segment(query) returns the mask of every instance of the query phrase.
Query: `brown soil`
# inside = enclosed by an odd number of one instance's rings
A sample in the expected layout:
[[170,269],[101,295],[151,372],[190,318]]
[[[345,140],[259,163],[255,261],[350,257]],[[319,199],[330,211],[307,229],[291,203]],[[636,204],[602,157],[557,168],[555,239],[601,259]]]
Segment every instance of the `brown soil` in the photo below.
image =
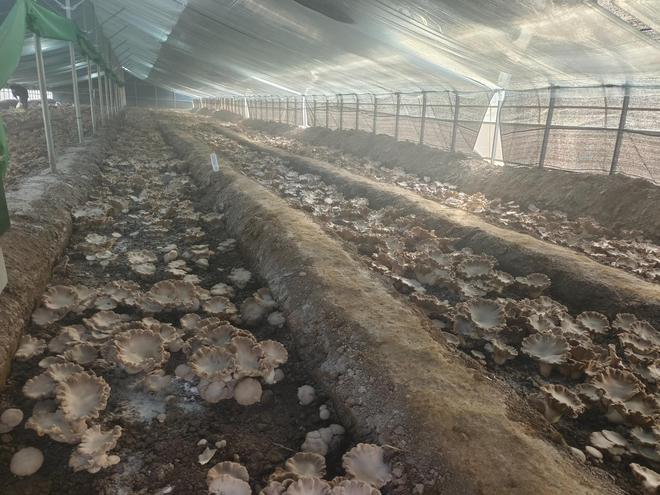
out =
[[[606,480],[571,461],[570,455],[547,442],[553,435],[544,421],[504,384],[479,370],[474,362],[435,342],[429,335],[428,319],[387,292],[381,283],[305,215],[286,206],[285,202],[250,180],[226,168],[213,175],[206,161],[210,150],[169,125],[163,129],[167,139],[185,158],[195,179],[210,204],[221,204],[227,216],[227,228],[244,242],[248,256],[254,261],[287,311],[295,339],[306,351],[303,358],[352,422],[356,437],[373,439],[396,447],[408,465],[410,481],[426,483],[429,494],[519,493],[621,493]],[[411,493],[408,488],[396,493]]]
[[495,257],[503,269],[516,276],[534,272],[546,273],[553,281],[549,294],[576,312],[588,310],[600,311],[612,319],[618,312],[630,312],[635,313],[657,325],[660,321],[660,288],[655,284],[642,281],[636,277],[620,270],[602,265],[569,249],[542,241],[526,235],[492,225],[467,212],[443,206],[399,187],[378,182],[352,173],[318,160],[293,154],[274,147],[258,143],[225,127],[214,125],[214,130],[254,149],[283,158],[291,167],[302,173],[312,173],[321,176],[326,182],[338,185],[346,195],[367,197],[373,207],[396,206],[419,219],[419,224],[432,229],[437,229],[448,236],[461,238],[456,247],[471,247],[477,252],[483,252]]
[[614,230],[637,229],[654,242],[660,241],[660,217],[657,206],[660,202],[660,187],[642,179],[636,179],[618,175],[613,177],[556,170],[506,166],[491,166],[480,159],[471,159],[460,153],[452,153],[409,142],[398,142],[386,135],[375,135],[362,131],[342,131],[319,128],[300,129],[277,123],[250,120],[242,121],[242,125],[270,133],[291,136],[313,145],[326,146],[362,157],[367,157],[389,167],[399,167],[408,172],[453,184],[468,193],[480,192],[490,197],[516,202],[526,207],[532,204],[542,208],[563,211],[573,218],[588,215]]

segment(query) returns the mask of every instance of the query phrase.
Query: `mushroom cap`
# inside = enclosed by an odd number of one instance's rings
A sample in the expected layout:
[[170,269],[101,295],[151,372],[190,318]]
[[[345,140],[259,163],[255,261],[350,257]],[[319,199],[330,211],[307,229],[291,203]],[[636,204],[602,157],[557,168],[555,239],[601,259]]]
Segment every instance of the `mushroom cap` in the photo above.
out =
[[489,257],[483,256],[474,256],[460,262],[456,268],[459,275],[469,279],[486,277],[492,274],[494,269],[495,264],[494,260]]
[[334,495],[379,495],[382,493],[377,489],[365,482],[360,480],[343,480],[334,486],[332,493]]
[[288,495],[333,495],[330,486],[326,481],[316,478],[301,478],[290,485],[285,493]]
[[588,311],[582,313],[576,317],[576,322],[592,334],[607,334],[610,328],[609,322],[605,316],[600,313],[592,311]]
[[49,287],[44,294],[42,300],[45,307],[52,310],[60,311],[69,311],[75,308],[80,301],[80,296],[75,287],[58,285],[56,286]]
[[535,359],[543,363],[550,364],[561,364],[565,362],[570,348],[570,346],[564,337],[550,334],[534,334],[527,337],[523,340],[521,348],[522,352]]
[[58,353],[64,352],[70,345],[80,342],[86,330],[85,328],[79,325],[70,326],[62,327],[57,335],[50,340],[48,344],[49,352]]
[[83,319],[83,321],[87,327],[98,332],[110,332],[114,326],[122,323],[129,319],[127,315],[118,314],[113,311],[99,311],[89,318]]
[[632,314],[628,313],[618,313],[612,323],[612,327],[620,331],[629,331],[631,323],[638,321],[636,316]]
[[650,343],[654,346],[660,346],[660,333],[652,326],[648,322],[644,321],[636,321],[629,326],[629,331],[640,338]]
[[106,453],[111,450],[116,446],[118,440],[121,436],[122,432],[122,428],[119,426],[114,426],[111,430],[103,431],[100,425],[94,425],[86,430],[82,435],[81,442],[78,447],[78,450],[81,454],[93,456],[97,455],[101,453]]
[[7,408],[0,416],[0,433],[7,433],[20,424],[24,418],[24,414],[21,409],[13,408]]
[[272,340],[266,340],[259,343],[264,354],[264,358],[271,366],[276,367],[287,362],[288,358],[288,353],[284,345],[279,342]]
[[43,454],[39,449],[32,447],[27,447],[22,449],[21,449],[14,454],[10,462],[10,471],[17,476],[29,476],[37,472],[43,464],[44,458]]
[[249,474],[246,468],[242,465],[235,462],[226,461],[215,464],[208,472],[206,480],[208,484],[222,475],[227,475],[244,481],[249,483]]
[[550,287],[551,283],[551,279],[546,275],[542,273],[531,273],[523,277],[516,277],[515,281],[526,287],[540,291],[544,290]]
[[361,480],[379,489],[388,483],[392,478],[389,467],[384,461],[384,451],[381,446],[360,443],[345,454],[344,454],[342,463],[346,472],[349,477]]
[[84,371],[83,367],[75,363],[65,362],[67,363],[58,363],[51,365],[46,369],[45,373],[56,382],[61,382],[67,379],[71,375],[75,373]]
[[15,354],[15,358],[22,361],[28,360],[35,356],[42,354],[46,348],[46,341],[27,335],[22,335],[19,346]]
[[228,298],[221,296],[214,296],[204,301],[201,308],[206,312],[213,315],[221,315],[225,317],[235,316],[238,312],[238,310],[234,304]]
[[325,458],[319,454],[308,452],[298,452],[285,462],[285,469],[299,477],[306,477],[323,478],[326,473],[326,465]]
[[86,420],[98,417],[101,410],[105,409],[110,392],[110,387],[103,378],[97,376],[90,372],[78,372],[69,376],[63,381],[57,384],[56,391],[56,397],[60,404],[65,417],[68,421]]
[[224,347],[212,347],[204,346],[197,350],[191,357],[189,364],[195,374],[200,377],[210,380],[229,380],[236,369],[236,361],[234,355]]
[[629,400],[643,389],[643,385],[632,373],[612,368],[608,368],[594,377],[590,383],[604,392],[604,397],[613,402],[621,402]]
[[248,406],[260,402],[262,393],[262,388],[260,382],[252,378],[244,378],[237,383],[234,392],[234,399],[241,405]]
[[262,376],[267,374],[266,365],[268,364],[264,359],[264,353],[260,345],[251,337],[238,336],[231,339],[231,347],[234,351],[236,362],[236,373],[237,377],[253,376],[252,377]]
[[32,314],[31,318],[34,324],[40,327],[46,327],[54,323],[64,317],[64,312],[55,310],[52,310],[45,307],[38,307]]
[[[563,385],[555,384],[549,384],[541,387],[546,403],[546,414],[552,411],[558,415],[567,415],[572,418],[575,418],[586,410],[586,407],[578,395]],[[548,418],[551,422],[553,421],[549,416]]]
[[44,372],[28,380],[24,385],[22,391],[25,396],[31,399],[42,399],[52,397],[54,396],[56,383],[46,372]]
[[210,494],[225,495],[251,495],[252,491],[250,485],[245,481],[229,475],[220,475],[211,481],[208,486]]
[[195,311],[199,308],[200,304],[198,289],[194,284],[178,280],[166,280],[155,283],[144,296],[154,301],[165,309],[174,309],[180,311]]
[[118,364],[127,372],[133,374],[143,371],[148,372],[159,367],[169,359],[169,353],[165,350],[164,341],[160,334],[153,330],[135,329],[123,332],[116,338],[114,343],[115,349],[115,358]]
[[63,356],[69,361],[72,361],[84,365],[90,364],[95,361],[98,356],[97,348],[91,344],[87,343],[79,343],[74,345],[64,352]]
[[240,289],[246,287],[251,278],[251,273],[247,270],[243,268],[235,268],[232,269],[228,278],[234,285]]
[[269,481],[268,485],[263,489],[259,493],[259,495],[281,495],[285,494],[288,487],[292,484],[294,480],[288,479],[289,480],[277,481]]
[[660,474],[650,469],[635,463],[629,464],[634,477],[641,482],[646,492],[650,494],[657,494],[660,487]]
[[485,299],[476,298],[464,303],[458,305],[457,310],[463,314],[469,317],[472,322],[480,329],[492,331],[502,329],[506,323],[504,307],[496,301]]
[[301,405],[305,406],[310,404],[316,399],[316,394],[315,390],[312,386],[308,385],[304,385],[299,387],[297,392],[297,396]]
[[31,417],[26,421],[25,428],[34,430],[38,436],[48,435],[53,441],[70,444],[76,444],[80,442],[82,434],[87,428],[85,421],[68,421],[65,417],[61,409],[56,409],[56,404],[52,401],[45,401],[36,404]]

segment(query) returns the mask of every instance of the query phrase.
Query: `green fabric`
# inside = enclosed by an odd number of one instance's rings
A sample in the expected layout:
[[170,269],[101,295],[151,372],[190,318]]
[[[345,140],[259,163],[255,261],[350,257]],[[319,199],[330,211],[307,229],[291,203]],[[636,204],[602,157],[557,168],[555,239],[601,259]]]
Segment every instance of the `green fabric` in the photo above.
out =
[[[122,85],[121,81],[106,62],[102,56],[86,38],[73,21],[59,15],[36,3],[36,0],[16,0],[15,4],[0,27],[0,87],[4,87],[19,63],[26,33],[31,32],[42,37],[77,43],[84,54],[100,66],[117,84]],[[5,198],[3,179],[9,164],[9,154],[6,131],[0,117],[0,235],[8,230],[10,226],[8,211]]]

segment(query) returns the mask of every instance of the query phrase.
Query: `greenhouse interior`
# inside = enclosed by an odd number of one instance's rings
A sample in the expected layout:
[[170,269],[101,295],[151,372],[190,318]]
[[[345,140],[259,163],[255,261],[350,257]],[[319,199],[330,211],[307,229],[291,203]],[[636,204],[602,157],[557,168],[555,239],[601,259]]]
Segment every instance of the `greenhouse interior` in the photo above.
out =
[[660,495],[660,1],[647,0],[0,0],[0,494],[5,495]]

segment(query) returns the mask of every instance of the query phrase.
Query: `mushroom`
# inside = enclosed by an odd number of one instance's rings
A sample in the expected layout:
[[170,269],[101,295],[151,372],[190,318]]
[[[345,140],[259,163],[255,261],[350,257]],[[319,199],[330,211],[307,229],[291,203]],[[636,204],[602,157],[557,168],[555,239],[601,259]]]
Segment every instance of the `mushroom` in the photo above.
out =
[[209,494],[226,495],[251,495],[252,491],[250,485],[246,482],[228,475],[220,475],[211,482],[209,484]]
[[463,315],[467,316],[479,329],[494,332],[500,330],[505,327],[506,321],[504,307],[495,301],[476,298],[464,303],[457,305],[457,311]]
[[63,353],[68,347],[81,341],[82,337],[86,330],[85,328],[79,325],[70,326],[62,327],[59,333],[48,342],[48,351],[55,353]]
[[248,406],[257,403],[261,400],[262,390],[261,384],[256,380],[252,378],[244,378],[236,384],[234,391],[234,399],[241,405]]
[[86,420],[98,417],[101,410],[105,409],[110,392],[110,387],[103,378],[97,376],[90,372],[78,372],[69,376],[63,381],[57,384],[56,391],[56,397],[60,404],[65,417],[68,421]]
[[644,321],[636,321],[630,325],[629,330],[632,333],[636,335],[640,338],[650,343],[654,346],[660,346],[660,333],[652,326],[648,322]]
[[21,423],[23,419],[24,415],[22,410],[15,408],[7,408],[0,416],[0,434],[8,433]]
[[597,312],[589,311],[582,313],[576,317],[576,322],[592,334],[598,334],[605,335],[609,330],[609,322],[605,316]]
[[629,445],[626,439],[616,432],[608,430],[604,430],[597,432],[593,432],[589,437],[589,441],[592,446],[607,452],[612,456],[620,456],[624,454],[628,451]]
[[643,386],[639,380],[630,372],[610,368],[607,369],[593,378],[590,383],[604,392],[604,398],[612,402],[623,402],[629,400],[642,390]]
[[75,363],[65,362],[67,363],[60,363],[54,364],[48,367],[45,373],[49,376],[56,382],[61,382],[67,379],[71,375],[75,373],[84,371],[83,367]]
[[195,311],[199,309],[200,303],[197,287],[191,283],[178,280],[166,280],[155,283],[145,295],[145,299],[150,299],[160,305],[164,310],[191,311]]
[[207,483],[209,484],[220,476],[227,475],[246,482],[249,482],[249,474],[246,468],[242,465],[235,462],[225,461],[216,464],[207,472]]
[[233,354],[223,347],[210,347],[204,346],[197,350],[192,356],[189,363],[192,370],[197,376],[210,380],[221,380],[228,381],[236,369],[236,362]]
[[28,380],[23,387],[22,391],[25,396],[31,399],[43,399],[55,396],[54,395],[56,382],[45,372],[44,372]]
[[43,454],[39,449],[32,447],[26,447],[16,452],[12,457],[10,463],[10,470],[14,475],[23,477],[24,476],[29,476],[37,472],[43,464],[44,458]]
[[35,310],[32,314],[31,318],[34,324],[40,327],[46,327],[56,322],[64,317],[64,313],[61,311],[52,310],[44,307],[40,307]]
[[539,296],[551,286],[551,280],[547,275],[540,273],[532,273],[522,277],[516,277],[516,283],[528,293],[530,297],[534,298]]
[[246,287],[249,282],[251,278],[251,273],[247,270],[243,268],[233,268],[228,278],[237,288],[242,289]]
[[216,403],[222,400],[230,399],[234,397],[234,390],[236,382],[234,381],[210,381],[205,379],[201,379],[197,387],[201,397],[206,401],[210,403]]
[[43,340],[35,338],[29,335],[22,335],[19,346],[15,354],[15,358],[22,361],[26,361],[34,357],[43,353],[46,348],[46,342]]
[[63,355],[66,360],[85,365],[90,364],[96,360],[98,356],[97,348],[91,344],[87,343],[79,343],[66,350]]
[[287,489],[294,481],[293,479],[289,479],[281,482],[273,480],[269,482],[267,486],[259,492],[259,495],[284,495]]
[[484,346],[486,350],[490,352],[492,356],[494,362],[498,365],[503,365],[508,361],[514,359],[518,354],[517,350],[511,346],[505,344],[497,339],[492,339]]
[[632,314],[626,313],[618,313],[612,323],[612,327],[617,330],[625,332],[630,331],[630,325],[635,322],[638,321],[636,316]]
[[325,458],[321,455],[315,453],[305,452],[299,452],[285,462],[285,468],[288,472],[292,473],[301,478],[304,477],[323,478],[326,473],[326,467]]
[[123,332],[116,338],[114,343],[115,351],[114,355],[116,361],[124,370],[130,374],[142,372],[149,372],[163,365],[169,358],[170,354],[165,350],[164,341],[158,332],[151,330],[147,330],[139,328]]
[[236,315],[238,311],[234,304],[228,299],[222,296],[215,296],[204,301],[201,308],[206,312],[213,315],[220,315],[224,317],[230,317]]
[[334,449],[339,446],[346,430],[341,425],[333,424],[328,427],[308,432],[304,442],[301,447],[301,450],[305,452],[311,452],[319,454],[323,456],[327,455],[329,451]]
[[364,481],[358,480],[344,480],[334,485],[332,492],[333,495],[381,495],[380,491]]
[[253,297],[248,297],[243,302],[240,307],[241,321],[247,326],[251,327],[259,323],[266,315],[268,310],[266,306],[262,305],[258,300]]
[[657,494],[660,489],[660,474],[650,469],[635,463],[630,463],[629,465],[634,477],[641,482],[646,493],[654,495]]
[[316,478],[301,478],[290,485],[285,493],[288,495],[333,495],[330,486],[326,481]]
[[235,293],[235,289],[232,287],[224,283],[219,283],[210,288],[210,294],[213,296],[222,296],[230,299],[234,297]]
[[260,341],[260,346],[263,353],[263,359],[273,367],[276,367],[287,362],[288,358],[288,353],[285,347],[279,342],[271,340]]
[[486,277],[492,274],[495,266],[495,261],[491,258],[487,256],[474,256],[460,262],[456,268],[459,275],[468,279]]
[[57,285],[59,286],[53,286],[47,289],[42,299],[43,304],[47,309],[64,312],[68,312],[76,308],[80,301],[80,296],[78,292],[74,287]]
[[539,362],[539,366],[540,374],[546,377],[550,375],[554,366],[565,363],[570,347],[566,339],[560,336],[549,334],[534,334],[525,338],[522,342],[522,352]]
[[609,421],[616,423],[625,423],[633,425],[646,426],[652,426],[655,422],[657,417],[660,412],[660,407],[654,396],[640,392],[625,402],[615,402],[609,405],[608,410],[606,415]]
[[384,461],[384,451],[381,446],[360,443],[344,455],[342,464],[348,476],[351,478],[362,480],[379,489],[388,483],[392,478],[389,467]]
[[90,318],[83,319],[83,321],[87,327],[98,332],[105,333],[110,333],[115,325],[125,322],[129,317],[126,315],[116,313],[112,311],[99,311]]
[[297,394],[300,404],[304,406],[311,404],[315,400],[316,396],[315,390],[312,386],[308,385],[304,385],[300,387],[299,386]]
[[564,415],[575,418],[586,410],[586,407],[578,395],[569,389],[561,385],[545,385],[541,387],[544,398],[543,402],[544,408],[543,414],[550,423],[556,423]]
[[44,401],[36,404],[32,412],[32,416],[26,421],[25,428],[34,430],[38,436],[48,435],[53,441],[70,444],[76,444],[80,442],[82,434],[87,428],[86,424],[84,420],[70,421],[66,419],[62,410],[56,408],[56,404],[52,401]]
[[251,376],[266,376],[270,371],[266,369],[268,366],[268,362],[264,360],[264,354],[260,345],[256,343],[252,337],[238,336],[231,339],[231,347],[234,351],[236,362],[236,378]]
[[118,440],[121,436],[122,430],[121,426],[116,426],[107,431],[103,431],[100,425],[95,425],[85,431],[82,435],[81,442],[71,456],[69,461],[69,465],[75,472],[84,470],[90,473],[95,473],[103,469],[114,465],[121,461],[117,455],[108,455],[109,451],[115,448]]

